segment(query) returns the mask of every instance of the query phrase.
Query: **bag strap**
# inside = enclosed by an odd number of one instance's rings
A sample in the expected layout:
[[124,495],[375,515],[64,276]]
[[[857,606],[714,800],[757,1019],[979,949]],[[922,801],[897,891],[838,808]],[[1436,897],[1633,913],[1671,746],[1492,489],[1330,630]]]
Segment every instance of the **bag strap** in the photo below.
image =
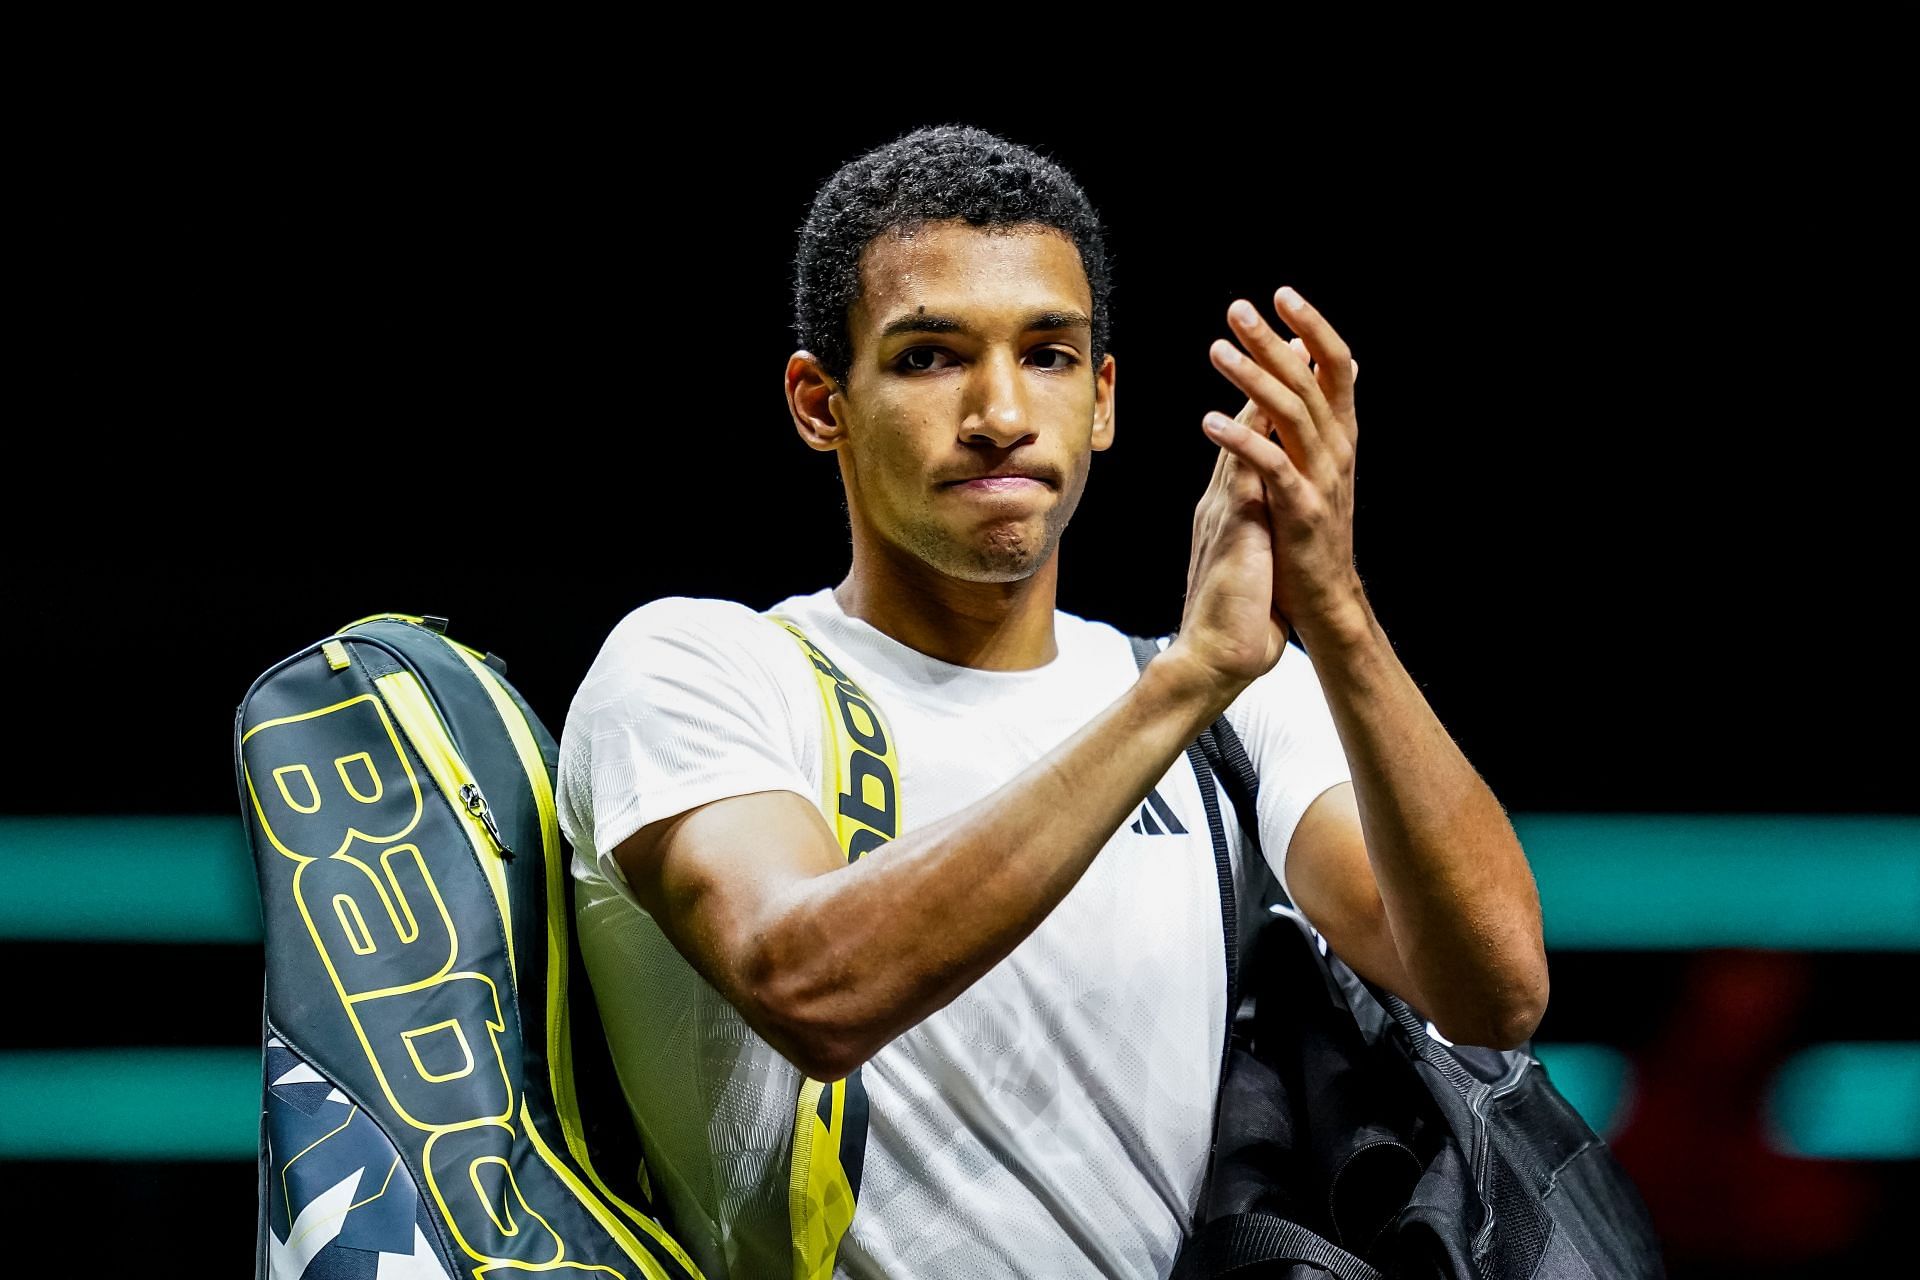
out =
[[[1255,806],[1260,781],[1241,740],[1222,716],[1200,740],[1211,766],[1220,772],[1220,782],[1240,815],[1250,854],[1262,857]],[[1355,976],[1401,1029],[1414,1053],[1437,1067],[1460,1090],[1472,1092],[1477,1084],[1450,1054],[1435,1051],[1425,1020],[1403,998],[1355,972]],[[1297,909],[1276,876],[1272,887],[1282,906]]]
[[[902,828],[897,742],[876,701],[789,617],[775,613],[767,616],[795,639],[813,672],[821,697],[823,734],[823,806],[849,864],[894,839]],[[853,1220],[860,1192],[869,1127],[869,1103],[860,1069],[838,1081],[824,1082],[804,1077],[796,1105],[789,1183],[792,1280],[829,1280],[835,1270],[838,1249]]]
[[[1187,754],[1198,779],[1213,841],[1227,960],[1228,988],[1227,1017],[1219,1086],[1223,1096],[1239,997],[1237,905],[1230,857],[1214,784],[1225,790],[1243,830],[1247,857],[1264,857],[1258,831],[1258,775],[1241,739],[1223,714],[1188,746]],[[1368,1263],[1297,1222],[1266,1213],[1244,1211],[1196,1227],[1191,1247],[1199,1270],[1190,1274],[1212,1278],[1242,1273],[1264,1275],[1267,1264],[1279,1261],[1310,1262],[1342,1280],[1383,1280],[1383,1274]],[[1203,1216],[1212,1198],[1212,1183],[1217,1160],[1222,1097],[1217,1097],[1207,1178],[1200,1202]],[[1160,649],[1154,638],[1128,636],[1141,671]],[[1293,905],[1277,877],[1272,877],[1274,894],[1288,908]]]
[[[1238,914],[1232,867],[1216,791],[1214,760],[1220,749],[1213,740],[1217,729],[1233,735],[1223,717],[1186,748],[1186,754],[1196,776],[1213,844],[1222,918],[1227,988],[1226,1020],[1227,1042],[1223,1047],[1222,1079],[1230,1049],[1231,1034],[1238,1000]],[[1128,635],[1137,666],[1142,672],[1160,648],[1155,638]],[[1229,784],[1229,798],[1239,805],[1239,797],[1233,793],[1245,785],[1237,780]],[[1233,738],[1234,746],[1239,748],[1238,738]]]
[[1219,1220],[1197,1241],[1199,1276],[1212,1278],[1244,1274],[1250,1278],[1269,1274],[1268,1264],[1281,1261],[1310,1263],[1342,1280],[1385,1280],[1382,1271],[1297,1222],[1266,1213],[1247,1212]]
[[[1219,1141],[1220,1104],[1231,1059],[1233,1030],[1239,999],[1239,967],[1238,910],[1230,855],[1215,783],[1215,768],[1212,761],[1221,751],[1215,740],[1215,731],[1223,728],[1230,737],[1233,733],[1223,717],[1188,746],[1185,753],[1195,776],[1201,796],[1214,853],[1222,923],[1226,981],[1226,1014],[1220,1065],[1216,1083],[1216,1101],[1206,1178],[1200,1201],[1202,1214],[1210,1202]],[[1127,636],[1139,671],[1143,671],[1160,648],[1153,637]],[[1229,796],[1239,802],[1235,793],[1244,787],[1238,780],[1230,784]],[[1251,808],[1240,808],[1242,815],[1254,812]],[[1237,736],[1232,738],[1235,748],[1239,747]]]

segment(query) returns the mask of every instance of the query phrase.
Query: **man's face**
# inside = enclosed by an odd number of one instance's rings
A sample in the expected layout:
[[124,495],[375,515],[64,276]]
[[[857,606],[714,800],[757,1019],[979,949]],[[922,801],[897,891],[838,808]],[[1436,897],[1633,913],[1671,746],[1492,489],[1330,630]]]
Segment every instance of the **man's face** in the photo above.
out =
[[[1068,237],[1051,231],[989,231],[955,222],[924,225],[910,239],[886,234],[869,244],[862,258],[862,294],[848,314],[854,356],[846,387],[832,401],[834,418],[844,429],[840,462],[855,526],[948,576],[977,583],[1027,578],[1048,561],[1081,498],[1093,452],[1111,444],[1113,359],[1107,356],[1097,378],[1091,367],[1091,294],[1078,252]],[[1028,478],[965,482],[989,473],[1014,473]]]

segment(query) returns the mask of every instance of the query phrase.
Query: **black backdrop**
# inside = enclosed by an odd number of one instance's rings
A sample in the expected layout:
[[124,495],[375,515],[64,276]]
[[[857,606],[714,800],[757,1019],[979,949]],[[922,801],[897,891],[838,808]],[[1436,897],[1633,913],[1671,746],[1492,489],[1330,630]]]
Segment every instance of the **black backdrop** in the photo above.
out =
[[[1390,640],[1449,729],[1510,811],[1913,812],[1903,643],[1886,624],[1909,578],[1899,402],[1871,390],[1898,341],[1868,176],[1844,138],[1794,148],[1805,122],[1758,100],[1720,109],[1434,104],[1383,129],[1307,114],[1279,123],[1224,110],[1212,93],[1187,105],[1054,127],[1038,111],[810,112],[803,129],[770,100],[751,131],[661,107],[634,119],[429,104],[180,122],[127,116],[36,194],[50,215],[27,353],[41,397],[14,456],[6,640],[18,730],[8,736],[9,813],[233,813],[232,710],[259,670],[353,618],[384,609],[449,615],[454,636],[505,655],[515,681],[554,731],[601,637],[631,607],[662,594],[723,595],[758,606],[841,579],[848,542],[833,461],[799,444],[777,387],[790,349],[790,250],[814,188],[840,162],[917,124],[963,119],[1043,149],[1078,175],[1108,225],[1114,276],[1117,429],[1063,545],[1060,607],[1137,631],[1178,621],[1192,509],[1212,466],[1199,416],[1241,402],[1205,357],[1230,301],[1294,283],[1337,324],[1362,362],[1356,560]],[[185,1201],[232,1200],[238,1259],[252,1212],[250,1168],[209,1164],[173,1180],[148,1167],[68,1167],[66,1175],[157,1225]],[[258,949],[179,948],[178,963],[231,992],[184,1041],[247,1044],[257,1026]],[[132,702],[138,768],[106,769],[99,715]],[[44,1046],[98,1041],[79,999],[26,1038]],[[48,951],[6,944],[16,964],[45,964]],[[83,982],[94,948],[63,949]]]
[[[1117,430],[1062,547],[1061,607],[1139,630],[1178,622],[1192,508],[1212,466],[1200,414],[1241,400],[1205,357],[1229,301],[1294,283],[1330,317],[1362,360],[1356,560],[1390,639],[1464,749],[1511,809],[1895,811],[1914,808],[1899,754],[1877,749],[1900,650],[1884,625],[1905,474],[1892,464],[1897,414],[1868,390],[1897,338],[1882,328],[1867,221],[1820,184],[1783,174],[1770,113],[1672,122],[1661,138],[1630,114],[1562,108],[1547,141],[1510,109],[1439,109],[1381,132],[1217,136],[1217,107],[1091,129],[1041,128],[1031,112],[956,116],[1046,150],[1078,176],[1108,223],[1114,275]],[[814,187],[843,159],[938,115],[893,114],[797,133],[614,128],[551,116],[481,118],[425,107],[389,115],[317,113],[284,130],[229,119],[217,135],[131,134],[84,170],[31,349],[49,388],[41,431],[66,464],[14,467],[16,644],[116,679],[130,634],[190,631],[192,658],[166,666],[166,760],[114,784],[116,810],[197,813],[231,808],[226,716],[258,669],[350,618],[385,609],[449,614],[459,635],[504,654],[535,707],[557,730],[573,685],[613,621],[658,594],[728,595],[761,606],[844,575],[848,544],[835,466],[795,437],[778,385],[792,343],[789,255]],[[50,769],[9,809],[73,813],[102,803],[88,770]],[[40,716],[33,750],[85,754],[91,729],[79,717]]]

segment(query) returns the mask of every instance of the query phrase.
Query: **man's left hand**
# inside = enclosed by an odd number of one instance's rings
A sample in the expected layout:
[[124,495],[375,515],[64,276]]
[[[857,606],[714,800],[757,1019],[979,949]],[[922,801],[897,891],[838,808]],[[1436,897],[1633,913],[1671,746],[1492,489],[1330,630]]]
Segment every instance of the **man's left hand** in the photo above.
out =
[[1213,365],[1250,398],[1237,419],[1209,412],[1204,423],[1208,436],[1262,476],[1274,542],[1274,608],[1310,643],[1315,633],[1351,632],[1363,626],[1368,611],[1353,559],[1352,523],[1357,425],[1353,398],[1358,365],[1344,341],[1319,312],[1288,287],[1275,292],[1279,316],[1301,336],[1286,341],[1246,300],[1237,300],[1227,313],[1232,330],[1247,345],[1245,353],[1223,338],[1209,348]]

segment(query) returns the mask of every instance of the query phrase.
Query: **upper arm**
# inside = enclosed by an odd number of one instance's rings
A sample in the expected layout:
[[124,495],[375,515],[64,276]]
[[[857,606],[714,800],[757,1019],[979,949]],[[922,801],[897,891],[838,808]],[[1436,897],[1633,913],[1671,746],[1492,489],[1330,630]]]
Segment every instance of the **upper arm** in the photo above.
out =
[[762,946],[778,913],[803,882],[844,865],[846,860],[816,805],[792,790],[769,790],[727,797],[648,824],[617,845],[612,853],[636,899],[689,962],[752,1022],[759,1018],[751,1007],[763,999]]
[[1368,855],[1353,787],[1350,780],[1328,788],[1310,803],[1295,829],[1285,855],[1295,905],[1325,939],[1330,949],[1360,975],[1394,992],[1421,1011],[1427,1009],[1397,951]]
[[557,799],[567,836],[616,886],[622,883],[696,968],[731,999],[771,900],[792,885],[842,861],[813,797],[819,793],[820,709],[811,674],[793,640],[781,628],[736,602],[668,596],[635,609],[612,631],[572,701],[563,734]]

